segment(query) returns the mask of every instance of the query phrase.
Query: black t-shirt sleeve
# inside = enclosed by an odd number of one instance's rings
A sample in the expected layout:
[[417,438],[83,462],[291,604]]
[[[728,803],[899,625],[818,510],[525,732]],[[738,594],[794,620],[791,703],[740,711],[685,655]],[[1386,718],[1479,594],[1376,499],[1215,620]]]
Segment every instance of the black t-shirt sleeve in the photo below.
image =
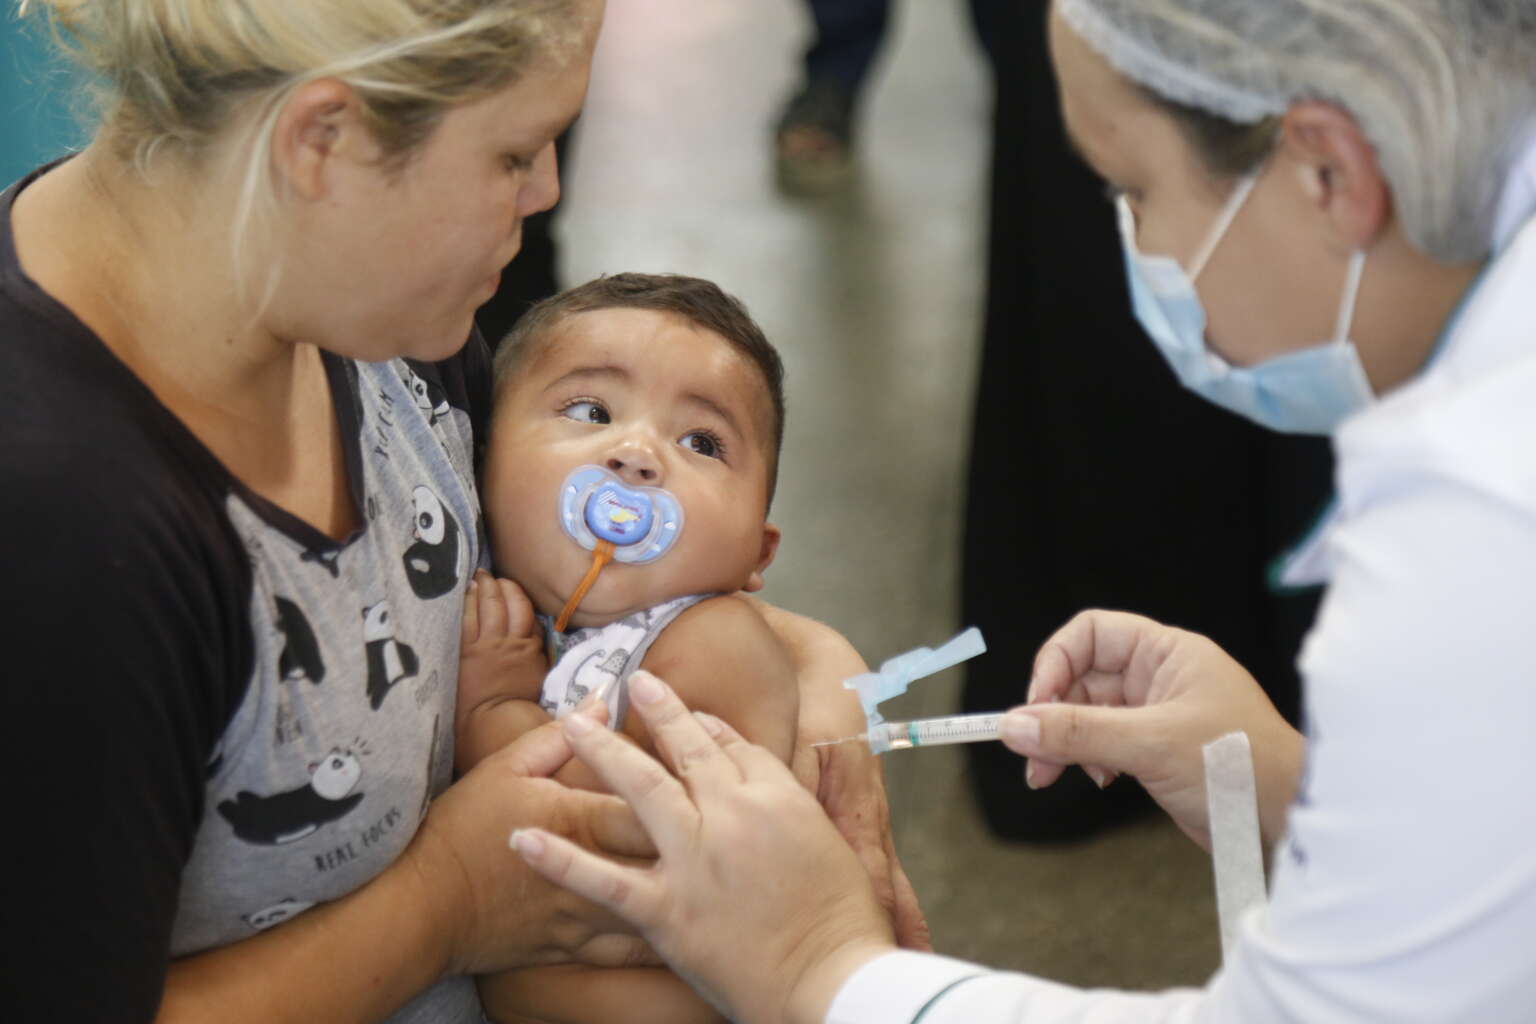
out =
[[[3,903],[6,934],[0,1016],[6,1020],[151,1021],[163,989],[180,880],[203,809],[204,781],[218,741],[250,672],[249,628],[241,602],[249,600],[249,564],[232,558],[228,523],[163,460],[135,458],[133,451],[81,458],[82,436],[18,437],[0,448],[0,528],[4,542],[4,644],[0,744],[8,819]],[[110,448],[112,437],[97,437],[94,444]]]

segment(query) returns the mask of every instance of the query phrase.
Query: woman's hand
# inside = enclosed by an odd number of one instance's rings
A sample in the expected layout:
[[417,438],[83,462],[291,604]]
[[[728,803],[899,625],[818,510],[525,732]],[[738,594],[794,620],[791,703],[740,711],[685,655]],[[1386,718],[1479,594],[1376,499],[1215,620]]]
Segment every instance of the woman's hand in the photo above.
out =
[[660,850],[660,860],[648,869],[611,863],[543,830],[523,830],[513,837],[514,847],[543,875],[610,908],[637,926],[668,963],[732,1020],[752,1022],[821,1022],[838,988],[862,963],[896,947],[887,912],[879,904],[864,868],[810,794],[772,753],[748,743],[717,718],[691,715],[673,693],[651,674],[640,671],[630,678],[633,704],[673,773],[584,714],[570,715],[562,722],[579,756],[633,806]]
[[905,948],[931,950],[930,934],[912,886],[900,864],[891,834],[889,807],[879,760],[864,744],[854,743],[815,747],[817,741],[839,739],[864,732],[868,725],[855,692],[842,687],[842,681],[868,671],[863,659],[841,634],[822,623],[755,600],[755,605],[790,652],[800,685],[799,732],[791,765],[804,787],[814,794],[867,869],[881,903],[889,911],[899,943]]
[[535,826],[614,857],[654,858],[655,848],[628,807],[615,796],[571,790],[547,777],[569,761],[571,749],[558,725],[549,722],[488,757],[434,801],[428,815],[397,868],[417,875],[425,894],[424,903],[437,911],[441,947],[447,951],[446,974],[471,974],[539,964],[577,962],[605,966],[656,963],[655,955],[614,916],[548,883],[506,854],[506,836],[515,829]]
[[1026,707],[1012,709],[1003,720],[1003,740],[1011,749],[1030,758],[1027,777],[1031,786],[1049,786],[1068,764],[1080,764],[1103,786],[1117,773],[1133,774],[1187,835],[1207,849],[1210,843],[1202,745],[1238,729],[1248,733],[1253,753],[1261,823],[1266,847],[1278,840],[1301,773],[1303,738],[1282,718],[1252,676],[1209,639],[1132,614],[1097,610],[1080,613],[1048,640],[1037,655]]

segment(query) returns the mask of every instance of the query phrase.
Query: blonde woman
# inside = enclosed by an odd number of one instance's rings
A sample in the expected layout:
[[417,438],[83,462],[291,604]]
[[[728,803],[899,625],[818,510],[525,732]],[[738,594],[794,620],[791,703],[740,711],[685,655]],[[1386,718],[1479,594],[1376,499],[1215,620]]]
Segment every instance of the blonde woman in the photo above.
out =
[[[640,963],[649,954],[608,915],[540,881],[506,847],[513,827],[535,824],[614,855],[647,856],[650,845],[617,799],[568,791],[544,778],[570,755],[558,730],[542,729],[453,782],[454,680],[465,590],[486,562],[473,476],[474,448],[487,397],[486,352],[471,319],[519,248],[521,220],[557,200],[553,140],[579,112],[601,14],[601,0],[335,0],[326,4],[214,0],[55,0],[38,4],[110,92],[97,136],[81,154],[35,171],[0,195],[0,519],[7,532],[3,734],[12,828],[6,868],[5,1020],[481,1021],[471,974],[537,963]],[[883,797],[869,762],[820,763],[800,762],[893,892]],[[807,680],[848,672],[851,653],[829,632],[778,614]],[[824,701],[806,732],[848,730]]]

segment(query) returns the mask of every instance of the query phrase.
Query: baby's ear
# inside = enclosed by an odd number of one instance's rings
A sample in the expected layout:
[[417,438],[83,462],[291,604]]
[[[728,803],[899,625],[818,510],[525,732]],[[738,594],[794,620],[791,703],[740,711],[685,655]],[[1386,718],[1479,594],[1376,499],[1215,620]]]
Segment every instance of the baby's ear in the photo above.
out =
[[764,523],[759,560],[755,568],[742,588],[745,592],[754,592],[762,589],[764,585],[763,573],[773,561],[780,543],[781,535],[780,529],[770,523]]

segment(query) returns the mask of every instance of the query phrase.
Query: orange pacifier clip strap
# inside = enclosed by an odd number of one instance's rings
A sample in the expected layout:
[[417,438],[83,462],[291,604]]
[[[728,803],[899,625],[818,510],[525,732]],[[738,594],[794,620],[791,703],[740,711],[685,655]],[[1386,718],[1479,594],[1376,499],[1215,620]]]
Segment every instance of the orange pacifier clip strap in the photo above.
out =
[[612,559],[615,552],[614,542],[598,539],[594,550],[592,565],[576,589],[570,597],[556,620],[554,628],[557,633],[564,633],[571,617],[589,590],[595,583],[601,571]]

